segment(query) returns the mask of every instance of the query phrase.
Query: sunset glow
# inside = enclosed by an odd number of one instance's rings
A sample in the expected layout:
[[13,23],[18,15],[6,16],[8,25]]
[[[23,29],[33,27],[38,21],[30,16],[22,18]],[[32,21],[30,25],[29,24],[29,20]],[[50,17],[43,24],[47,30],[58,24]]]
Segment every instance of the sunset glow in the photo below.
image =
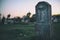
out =
[[56,14],[60,14],[60,0],[0,0],[0,13],[5,16],[9,14],[11,14],[11,17],[20,16],[21,18],[24,14],[25,16],[27,12],[32,12],[30,13],[35,14],[35,5],[40,1],[46,1],[52,5],[52,15]]

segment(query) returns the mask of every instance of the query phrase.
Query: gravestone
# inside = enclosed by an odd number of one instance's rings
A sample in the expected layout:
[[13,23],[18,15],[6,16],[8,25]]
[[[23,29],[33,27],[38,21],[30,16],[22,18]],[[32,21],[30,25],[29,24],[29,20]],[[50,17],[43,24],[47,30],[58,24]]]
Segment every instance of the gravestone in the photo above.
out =
[[36,28],[35,26],[36,34],[36,38],[37,36],[36,40],[52,40],[50,39],[51,37],[51,5],[49,3],[42,1],[43,2],[39,2],[36,6]]

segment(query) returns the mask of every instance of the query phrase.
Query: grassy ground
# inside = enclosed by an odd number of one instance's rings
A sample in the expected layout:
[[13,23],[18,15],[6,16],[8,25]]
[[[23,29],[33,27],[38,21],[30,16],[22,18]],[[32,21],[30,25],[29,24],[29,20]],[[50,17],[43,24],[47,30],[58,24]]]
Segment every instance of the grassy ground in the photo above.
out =
[[34,30],[34,24],[8,24],[6,25],[0,25],[0,40],[30,40],[35,39],[33,37],[35,36],[34,33],[35,35]]
[[53,28],[54,32],[54,36],[55,40],[60,40],[60,23],[59,22],[57,23],[53,23],[53,27],[54,29]]
[[[28,24],[10,24],[4,25],[0,25],[0,40],[35,40],[35,31],[34,24],[32,23]],[[60,32],[60,23],[53,23],[54,33],[55,38],[56,40],[60,40],[60,34],[59,36]]]

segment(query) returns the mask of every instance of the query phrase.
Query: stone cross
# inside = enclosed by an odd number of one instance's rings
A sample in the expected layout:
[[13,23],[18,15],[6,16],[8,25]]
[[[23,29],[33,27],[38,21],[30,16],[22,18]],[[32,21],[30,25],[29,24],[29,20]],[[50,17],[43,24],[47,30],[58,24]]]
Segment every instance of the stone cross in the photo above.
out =
[[39,2],[36,6],[36,24],[35,28],[36,32],[36,38],[37,36],[36,40],[50,40],[51,34],[50,36],[51,32],[51,5],[49,3],[42,1],[43,2]]

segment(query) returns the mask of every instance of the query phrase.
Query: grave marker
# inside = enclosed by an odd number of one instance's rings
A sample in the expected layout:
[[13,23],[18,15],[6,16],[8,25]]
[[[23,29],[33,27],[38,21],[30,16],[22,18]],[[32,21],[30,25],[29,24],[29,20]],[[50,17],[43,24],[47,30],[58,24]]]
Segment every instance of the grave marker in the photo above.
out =
[[49,3],[42,1],[43,2],[39,2],[36,6],[36,26],[35,30],[36,28],[36,33],[37,39],[35,40],[50,40],[51,28],[51,21],[52,23],[51,18],[51,5]]

